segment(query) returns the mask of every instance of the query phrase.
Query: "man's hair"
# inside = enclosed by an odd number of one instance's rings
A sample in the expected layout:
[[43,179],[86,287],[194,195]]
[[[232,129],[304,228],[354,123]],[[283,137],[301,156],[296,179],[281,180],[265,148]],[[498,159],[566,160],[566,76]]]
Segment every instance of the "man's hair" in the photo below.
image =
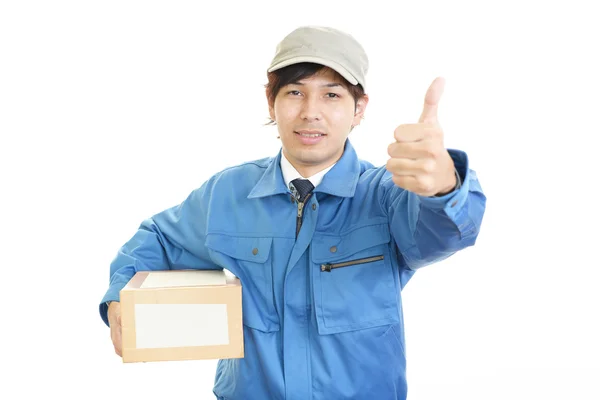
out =
[[[326,67],[320,64],[310,63],[297,63],[269,73],[267,74],[268,82],[265,86],[267,98],[269,107],[274,107],[275,99],[281,88],[293,82],[297,82],[310,77],[316,74]],[[361,84],[353,85],[351,84],[337,72],[332,70],[342,84],[349,92],[353,96],[355,103],[355,108],[359,99],[363,97],[365,93]],[[276,122],[269,118],[268,124],[273,124]]]

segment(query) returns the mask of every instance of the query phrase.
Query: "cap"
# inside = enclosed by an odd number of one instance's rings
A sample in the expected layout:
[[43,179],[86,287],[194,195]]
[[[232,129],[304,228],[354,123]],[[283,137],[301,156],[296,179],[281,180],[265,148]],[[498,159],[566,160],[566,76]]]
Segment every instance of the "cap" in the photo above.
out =
[[267,71],[271,72],[293,64],[304,62],[310,62],[319,64],[329,67],[337,72],[353,85],[360,84],[366,92],[366,77],[369,65],[367,55],[363,47],[354,37],[347,33],[334,28],[321,26],[303,26],[296,29],[283,38],[277,45],[275,55]]

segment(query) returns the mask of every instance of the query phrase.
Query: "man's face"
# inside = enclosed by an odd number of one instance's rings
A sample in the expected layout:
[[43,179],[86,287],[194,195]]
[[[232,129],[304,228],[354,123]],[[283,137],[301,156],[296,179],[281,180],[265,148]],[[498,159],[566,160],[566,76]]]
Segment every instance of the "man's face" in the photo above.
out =
[[359,100],[355,108],[355,101],[350,92],[343,86],[341,81],[331,69],[324,69],[312,77],[283,86],[275,98],[274,107],[270,109],[270,116],[277,124],[284,154],[291,163],[303,176],[307,177],[335,163],[342,155],[345,141],[350,132],[351,127],[359,124],[368,102],[367,96]]

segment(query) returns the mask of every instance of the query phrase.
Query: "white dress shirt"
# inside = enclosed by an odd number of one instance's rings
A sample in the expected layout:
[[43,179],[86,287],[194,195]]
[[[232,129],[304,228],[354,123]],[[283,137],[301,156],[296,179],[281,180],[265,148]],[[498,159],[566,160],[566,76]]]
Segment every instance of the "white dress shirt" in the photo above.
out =
[[285,156],[282,152],[280,166],[282,171],[283,177],[286,187],[290,188],[290,182],[295,179],[299,178],[304,179],[308,179],[314,185],[315,189],[322,180],[324,176],[335,164],[335,163],[329,167],[307,178],[303,177],[293,166]]

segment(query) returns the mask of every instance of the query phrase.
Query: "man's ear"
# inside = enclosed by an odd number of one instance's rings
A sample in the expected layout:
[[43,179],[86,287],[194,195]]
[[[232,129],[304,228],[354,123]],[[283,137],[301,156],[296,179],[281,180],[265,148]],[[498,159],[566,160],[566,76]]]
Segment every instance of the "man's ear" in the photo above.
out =
[[270,95],[270,92],[268,88],[265,91],[267,102],[270,120],[275,121],[274,103],[274,99],[271,99],[269,95]]
[[271,120],[275,121],[275,115],[274,108],[270,106],[269,107],[269,115],[271,119]]
[[357,101],[355,109],[355,114],[353,119],[352,126],[354,127],[359,125],[361,120],[363,119],[369,99],[368,94],[367,96],[366,94]]

